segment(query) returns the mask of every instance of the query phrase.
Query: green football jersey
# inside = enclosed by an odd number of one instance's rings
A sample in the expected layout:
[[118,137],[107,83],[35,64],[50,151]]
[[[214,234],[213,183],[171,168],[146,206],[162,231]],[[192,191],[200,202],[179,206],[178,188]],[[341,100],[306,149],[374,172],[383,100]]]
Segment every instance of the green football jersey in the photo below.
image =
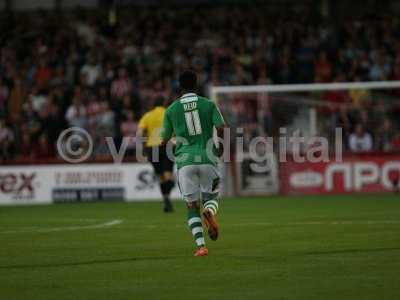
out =
[[214,102],[204,97],[201,97],[193,93],[189,93],[174,101],[167,109],[164,116],[163,127],[161,135],[163,140],[168,140],[174,136],[176,137],[175,160],[178,168],[188,165],[209,164],[217,165],[218,159],[215,154],[215,146],[213,140],[214,127],[219,127],[224,125],[224,120],[219,110]]

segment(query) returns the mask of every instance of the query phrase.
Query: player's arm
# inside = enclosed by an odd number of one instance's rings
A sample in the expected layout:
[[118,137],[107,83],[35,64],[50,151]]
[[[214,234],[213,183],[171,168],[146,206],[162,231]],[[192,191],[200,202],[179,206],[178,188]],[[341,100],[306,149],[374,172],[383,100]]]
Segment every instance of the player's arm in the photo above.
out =
[[164,114],[163,125],[163,127],[161,131],[161,141],[162,139],[161,145],[166,145],[173,135],[173,128],[172,123],[169,116],[168,111]]
[[140,119],[139,123],[138,128],[136,135],[140,140],[146,137],[147,125],[147,115],[145,115]]
[[221,157],[224,151],[224,144],[225,140],[224,139],[224,129],[226,126],[226,124],[222,115],[216,104],[213,105],[212,120],[213,124],[216,129],[217,135],[219,142],[220,140],[224,141],[224,142],[218,144],[218,155]]

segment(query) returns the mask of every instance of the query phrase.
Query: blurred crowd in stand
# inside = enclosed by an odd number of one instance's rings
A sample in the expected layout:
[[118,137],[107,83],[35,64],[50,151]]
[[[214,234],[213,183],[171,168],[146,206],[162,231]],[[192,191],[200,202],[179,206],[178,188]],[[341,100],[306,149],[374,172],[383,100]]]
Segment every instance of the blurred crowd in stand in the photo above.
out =
[[[340,82],[353,81],[400,80],[400,19],[393,17],[354,17],[338,22],[316,18],[310,15],[271,16],[261,7],[250,8],[240,7],[215,7],[209,8],[151,9],[141,8],[121,10],[113,17],[103,10],[63,12],[32,12],[3,14],[1,18],[0,63],[0,161],[22,158],[48,159],[56,156],[55,144],[61,130],[73,126],[85,128],[94,138],[94,156],[99,157],[108,154],[104,136],[114,137],[117,142],[124,136],[135,136],[139,117],[150,107],[155,97],[162,96],[169,101],[179,96],[177,78],[180,71],[190,67],[198,73],[200,93],[207,93],[209,85],[233,85]],[[318,109],[329,129],[338,126],[344,127],[347,149],[351,151],[390,151],[399,149],[399,91],[392,90],[377,98],[369,90],[357,90],[325,93],[312,97],[329,104]],[[225,112],[251,129],[259,128],[261,119],[262,134],[272,134],[274,106],[268,104],[268,96],[258,95],[258,110],[237,101]]]

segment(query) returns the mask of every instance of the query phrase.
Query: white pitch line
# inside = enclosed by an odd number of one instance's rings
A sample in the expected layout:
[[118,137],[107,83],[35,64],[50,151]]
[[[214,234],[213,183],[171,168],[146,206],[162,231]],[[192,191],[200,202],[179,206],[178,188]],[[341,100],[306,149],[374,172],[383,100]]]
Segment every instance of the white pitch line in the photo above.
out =
[[38,233],[57,232],[62,231],[71,231],[84,230],[97,229],[111,227],[123,223],[123,220],[117,219],[115,220],[111,220],[111,221],[99,224],[89,225],[80,226],[58,227],[53,228],[33,229],[20,230],[10,231],[6,231],[0,232],[0,233],[5,234],[25,233],[29,232]]

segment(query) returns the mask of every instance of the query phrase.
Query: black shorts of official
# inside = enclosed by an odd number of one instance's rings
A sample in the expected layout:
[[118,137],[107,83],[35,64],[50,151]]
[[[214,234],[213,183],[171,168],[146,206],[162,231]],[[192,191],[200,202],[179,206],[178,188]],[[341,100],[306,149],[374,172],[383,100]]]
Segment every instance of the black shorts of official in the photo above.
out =
[[[155,173],[159,176],[166,172],[172,172],[173,170],[174,162],[168,158],[166,148],[166,146],[158,146],[154,147],[147,147],[146,150],[147,159],[153,166]],[[157,149],[153,149],[155,148],[159,148],[158,151],[158,158],[157,155]]]

